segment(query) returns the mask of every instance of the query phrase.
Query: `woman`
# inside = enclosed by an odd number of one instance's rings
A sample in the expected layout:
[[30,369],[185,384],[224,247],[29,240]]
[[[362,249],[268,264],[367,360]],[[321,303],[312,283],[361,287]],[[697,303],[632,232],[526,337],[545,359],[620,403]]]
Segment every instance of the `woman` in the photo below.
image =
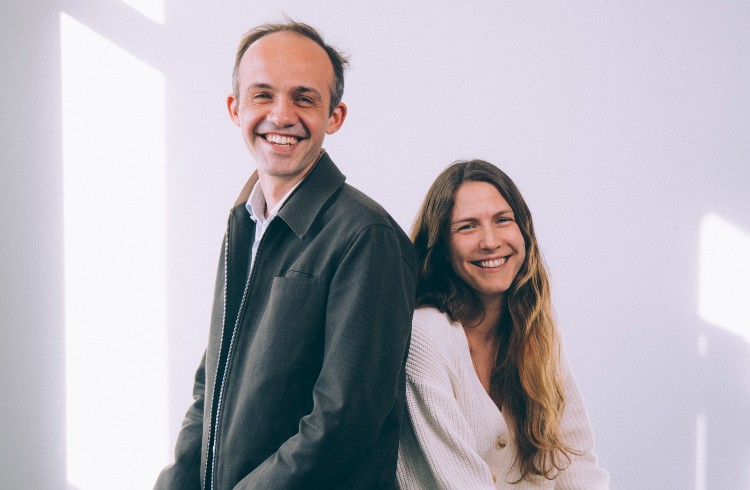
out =
[[439,175],[427,194],[412,231],[419,264],[417,298],[407,370],[407,399],[409,414],[404,426],[399,447],[398,480],[402,489],[556,488],[608,489],[609,475],[599,467],[592,452],[593,436],[583,403],[569,368],[561,361],[560,341],[553,318],[548,280],[533,228],[530,212],[512,180],[496,167],[482,160],[455,162]]

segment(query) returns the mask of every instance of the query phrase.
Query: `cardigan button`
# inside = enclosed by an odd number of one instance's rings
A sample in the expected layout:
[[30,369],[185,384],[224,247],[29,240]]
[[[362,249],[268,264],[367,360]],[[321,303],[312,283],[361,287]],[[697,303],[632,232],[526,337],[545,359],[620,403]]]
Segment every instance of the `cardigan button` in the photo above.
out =
[[507,446],[507,442],[504,438],[500,437],[499,436],[496,442],[496,447],[500,449],[502,449],[506,447]]

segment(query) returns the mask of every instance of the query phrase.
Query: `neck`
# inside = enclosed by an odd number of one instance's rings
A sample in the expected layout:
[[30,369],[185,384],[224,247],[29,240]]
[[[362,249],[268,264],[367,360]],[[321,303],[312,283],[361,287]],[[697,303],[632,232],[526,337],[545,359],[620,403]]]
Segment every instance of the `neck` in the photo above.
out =
[[259,183],[263,192],[265,203],[264,217],[268,217],[269,213],[281,200],[304,176],[307,172],[303,174],[297,175],[290,179],[283,179],[265,175],[259,174]]
[[469,328],[465,328],[466,335],[470,337],[473,342],[484,344],[495,344],[497,337],[497,332],[503,312],[499,305],[489,305],[485,304],[483,317],[480,322],[474,324]]
[[303,179],[315,166],[322,155],[323,155],[322,149],[317,160],[316,160],[299,173],[289,176],[275,176],[262,173],[258,168],[258,179],[264,195],[266,207],[263,215],[267,218],[269,213],[293,187]]
[[495,397],[492,385],[492,379],[497,359],[499,342],[498,329],[502,311],[498,308],[489,308],[485,306],[485,312],[480,322],[464,328],[472,362],[477,375],[483,387],[500,409],[501,405]]

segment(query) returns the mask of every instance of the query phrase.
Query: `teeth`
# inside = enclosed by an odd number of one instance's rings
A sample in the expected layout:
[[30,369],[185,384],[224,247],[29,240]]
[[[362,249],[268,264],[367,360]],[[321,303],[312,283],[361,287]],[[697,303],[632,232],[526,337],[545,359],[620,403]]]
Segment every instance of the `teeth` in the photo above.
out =
[[502,266],[506,261],[505,257],[502,258],[493,260],[479,261],[478,263],[480,267],[485,268],[493,268]]
[[265,139],[270,142],[279,145],[291,145],[296,144],[299,140],[299,138],[290,136],[286,136],[274,134],[265,134]]

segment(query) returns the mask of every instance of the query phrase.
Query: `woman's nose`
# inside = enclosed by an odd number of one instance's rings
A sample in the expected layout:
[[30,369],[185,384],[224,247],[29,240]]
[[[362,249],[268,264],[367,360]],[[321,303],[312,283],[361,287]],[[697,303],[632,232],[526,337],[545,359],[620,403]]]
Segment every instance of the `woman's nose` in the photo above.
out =
[[482,227],[480,230],[480,240],[479,245],[481,249],[486,250],[495,250],[502,244],[502,240],[500,232],[492,227]]

